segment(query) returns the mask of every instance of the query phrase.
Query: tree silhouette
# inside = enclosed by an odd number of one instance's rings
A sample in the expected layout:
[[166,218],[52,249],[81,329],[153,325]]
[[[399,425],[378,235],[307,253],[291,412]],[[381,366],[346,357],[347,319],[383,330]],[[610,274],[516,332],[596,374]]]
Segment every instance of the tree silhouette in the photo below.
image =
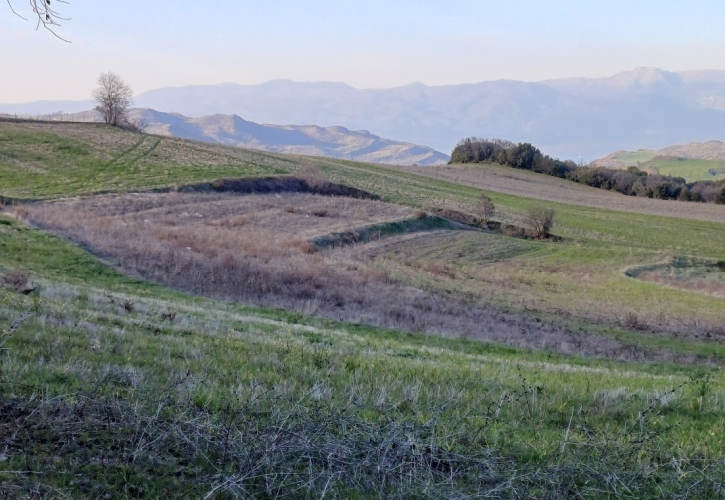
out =
[[97,105],[95,109],[103,115],[106,124],[115,125],[125,125],[127,121],[127,111],[131,104],[133,94],[131,88],[116,74],[112,72],[101,73],[97,80],[98,86],[93,92],[92,96]]

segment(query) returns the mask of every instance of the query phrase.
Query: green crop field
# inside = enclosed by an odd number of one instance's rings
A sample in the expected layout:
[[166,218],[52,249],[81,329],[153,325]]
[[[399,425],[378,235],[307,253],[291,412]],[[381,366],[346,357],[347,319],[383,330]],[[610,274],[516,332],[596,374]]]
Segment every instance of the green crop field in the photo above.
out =
[[[378,269],[391,282],[500,312],[502,323],[514,318],[564,328],[584,345],[619,345],[617,352],[578,352],[576,345],[530,350],[453,335],[398,330],[316,316],[305,310],[284,310],[204,297],[144,280],[113,254],[93,255],[93,244],[78,245],[61,232],[54,234],[21,221],[35,209],[19,202],[179,186],[222,178],[258,177],[309,172],[425,212],[437,207],[473,214],[481,189],[380,166],[319,158],[286,156],[127,133],[109,127],[0,123],[0,196],[19,203],[0,218],[0,383],[0,496],[4,498],[162,498],[267,498],[724,498],[725,454],[724,298],[696,288],[682,289],[628,276],[627,270],[685,256],[715,262],[725,259],[725,225],[721,223],[606,210],[487,191],[498,208],[497,221],[524,226],[526,209],[541,203],[556,210],[555,240],[539,241],[511,237],[496,231],[456,230],[455,225],[432,223],[430,232],[391,233],[363,244],[321,249],[311,257],[316,263],[347,269]],[[21,294],[8,277],[27,274],[38,287],[33,293]]]

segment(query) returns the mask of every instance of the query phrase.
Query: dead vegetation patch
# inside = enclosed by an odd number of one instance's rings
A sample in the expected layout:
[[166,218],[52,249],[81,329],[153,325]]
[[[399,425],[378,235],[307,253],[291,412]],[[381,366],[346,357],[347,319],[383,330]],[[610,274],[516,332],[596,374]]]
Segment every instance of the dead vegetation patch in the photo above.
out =
[[665,215],[679,218],[718,222],[725,222],[725,211],[722,206],[697,203],[684,203],[673,200],[659,200],[630,196],[586,186],[562,179],[506,167],[450,165],[452,166],[431,168],[427,167],[396,167],[402,170],[455,183],[516,196],[610,210],[651,215]]
[[662,263],[631,268],[624,272],[627,276],[658,284],[719,297],[725,297],[725,261],[719,261],[686,257],[674,257]]
[[0,278],[0,284],[5,288],[17,293],[21,293],[26,295],[32,293],[37,288],[34,282],[32,282],[29,275],[23,271],[12,270],[4,273]]
[[[23,217],[37,225],[62,233],[130,272],[173,287],[206,296],[284,308],[345,321],[407,330],[498,341],[517,346],[628,359],[645,359],[662,355],[603,338],[580,333],[480,304],[476,305],[443,293],[418,289],[396,282],[384,269],[363,263],[347,266],[334,263],[327,252],[317,252],[310,242],[314,237],[359,226],[408,218],[422,222],[412,209],[371,200],[293,193],[242,196],[212,193],[168,193],[107,196],[23,206]],[[444,266],[430,271],[450,274],[451,269]],[[327,217],[314,216],[314,211],[327,210]]]

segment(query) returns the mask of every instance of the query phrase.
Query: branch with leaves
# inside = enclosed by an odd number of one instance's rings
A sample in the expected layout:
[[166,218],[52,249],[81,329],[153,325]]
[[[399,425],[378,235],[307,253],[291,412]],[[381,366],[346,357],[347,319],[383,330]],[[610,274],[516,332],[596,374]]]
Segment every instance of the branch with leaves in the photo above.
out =
[[[36,30],[42,26],[56,37],[66,42],[70,42],[57,34],[55,29],[61,26],[60,21],[66,21],[70,19],[62,17],[59,12],[55,10],[51,4],[51,0],[28,0],[32,12],[37,19]],[[28,20],[28,19],[16,11],[10,0],[6,0],[12,12],[21,19]],[[56,3],[69,4],[69,2],[64,0],[52,0]]]

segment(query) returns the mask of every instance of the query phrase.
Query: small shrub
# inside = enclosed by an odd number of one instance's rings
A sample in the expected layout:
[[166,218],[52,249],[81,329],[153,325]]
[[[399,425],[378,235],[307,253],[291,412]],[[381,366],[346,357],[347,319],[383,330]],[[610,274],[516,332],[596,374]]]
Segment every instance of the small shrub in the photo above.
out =
[[134,311],[135,309],[135,303],[129,300],[125,300],[122,305],[123,309],[130,313]]
[[527,211],[526,220],[531,227],[533,237],[540,239],[548,238],[553,227],[555,219],[555,211],[552,209],[541,205],[537,205],[532,207]]
[[297,175],[300,179],[302,179],[313,192],[323,189],[328,183],[322,173],[313,165],[307,164],[298,170]]
[[496,210],[495,206],[491,198],[484,194],[482,194],[476,206],[476,213],[480,218],[482,222],[487,223],[492,220],[495,214]]
[[427,218],[428,215],[426,211],[420,210],[419,210],[414,213],[414,217],[421,220]]
[[625,316],[624,321],[624,325],[628,328],[632,330],[642,330],[646,329],[646,326],[637,314],[630,312]]
[[162,313],[161,312],[161,316],[162,320],[169,322],[173,322],[178,314],[174,311],[167,311]]
[[329,214],[328,210],[322,209],[316,209],[318,210],[313,210],[312,213],[313,216],[322,218],[323,217],[327,217]]
[[2,285],[9,290],[19,293],[28,294],[35,290],[36,286],[31,282],[28,274],[21,271],[8,271],[2,277]]
[[299,250],[306,254],[313,254],[317,252],[318,248],[316,245],[311,242],[303,240],[299,240],[301,241],[296,242],[296,245]]

